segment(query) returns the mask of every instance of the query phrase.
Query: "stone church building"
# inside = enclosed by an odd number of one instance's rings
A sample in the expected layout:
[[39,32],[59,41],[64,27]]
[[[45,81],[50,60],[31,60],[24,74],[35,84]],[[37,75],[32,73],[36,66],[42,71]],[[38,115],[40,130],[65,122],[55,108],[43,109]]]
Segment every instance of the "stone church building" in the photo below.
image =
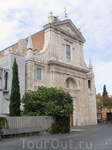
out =
[[80,31],[65,15],[65,20],[61,21],[58,19],[60,18],[53,16],[51,12],[48,18],[48,24],[43,27],[43,30],[31,36],[31,33],[28,38],[24,39],[20,39],[17,43],[4,50],[0,52],[0,114],[7,114],[9,111],[8,106],[9,102],[5,98],[9,96],[11,91],[12,71],[12,67],[15,56],[18,64],[19,72],[20,88],[21,98],[26,91],[31,90],[37,90],[38,86],[55,87],[62,87],[66,91],[70,93],[73,98],[74,109],[73,114],[73,125],[90,125],[97,124],[96,101],[95,87],[94,80],[94,76],[92,64],[90,59],[89,66],[88,68],[84,60],[83,45],[85,40]]

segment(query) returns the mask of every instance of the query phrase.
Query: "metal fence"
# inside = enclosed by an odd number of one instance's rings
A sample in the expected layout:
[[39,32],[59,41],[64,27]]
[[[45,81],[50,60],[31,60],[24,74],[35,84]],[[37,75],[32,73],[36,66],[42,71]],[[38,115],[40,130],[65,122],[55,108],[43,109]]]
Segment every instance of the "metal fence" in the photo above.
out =
[[42,126],[42,130],[45,129],[49,128],[49,126],[50,128],[53,121],[51,116],[23,116],[21,117],[6,117],[8,121],[8,124],[10,129],[13,128],[20,128],[29,127]]

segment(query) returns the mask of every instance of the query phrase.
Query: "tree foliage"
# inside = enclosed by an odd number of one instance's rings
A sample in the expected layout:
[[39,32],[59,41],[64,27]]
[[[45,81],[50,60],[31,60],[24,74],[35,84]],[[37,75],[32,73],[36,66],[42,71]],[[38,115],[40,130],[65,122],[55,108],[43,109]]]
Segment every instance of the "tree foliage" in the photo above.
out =
[[103,96],[105,97],[96,97],[99,98],[99,102],[97,102],[97,107],[100,109],[108,109],[110,111],[112,108],[112,98],[107,96]]
[[[97,102],[97,108],[102,109],[107,109],[111,114],[112,106],[112,98],[107,96],[102,97],[98,97],[97,95],[97,99],[99,99],[99,102]],[[111,119],[112,121],[112,116]]]
[[[56,86],[54,89],[53,87],[49,88],[41,86],[42,87],[38,87],[37,91],[29,91],[25,93],[22,99],[22,101],[24,109],[23,113],[29,116],[39,116],[37,115],[43,116],[41,115],[53,116],[54,120],[54,122],[52,125],[53,132],[51,133],[64,133],[69,132],[70,128],[68,130],[68,125],[70,122],[70,114],[74,113],[73,112],[73,100],[69,93],[65,92],[62,88],[57,89]],[[65,124],[63,120],[63,118],[65,120]],[[68,120],[68,121],[66,124],[66,120]],[[66,128],[65,130],[63,129]],[[63,121],[63,125],[62,123]],[[65,126],[67,127],[64,127]]]
[[62,117],[65,116],[69,116],[67,115],[72,114],[73,110],[72,98],[69,93],[67,93],[61,88],[57,89],[57,88],[50,87],[52,88],[48,88],[41,86],[42,87],[38,87],[37,91],[29,91],[25,93],[22,99],[22,101],[24,109],[24,114],[29,115],[35,116],[42,115],[49,115]]
[[10,114],[8,115],[13,116],[20,116],[20,90],[19,83],[18,70],[18,66],[16,62],[16,58],[14,58],[13,67],[12,66],[13,71],[12,84],[10,98],[9,97],[10,100],[10,104],[9,106]]
[[106,88],[106,85],[104,85],[103,90],[103,97],[108,95]]

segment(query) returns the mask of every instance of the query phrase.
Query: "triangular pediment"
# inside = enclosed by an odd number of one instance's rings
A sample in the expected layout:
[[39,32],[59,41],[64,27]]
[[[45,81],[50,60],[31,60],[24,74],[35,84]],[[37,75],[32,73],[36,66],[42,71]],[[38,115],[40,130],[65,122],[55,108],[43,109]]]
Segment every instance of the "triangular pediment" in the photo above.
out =
[[67,20],[57,22],[53,23],[54,26],[62,30],[63,31],[64,31],[70,35],[75,36],[73,37],[80,41],[84,43],[85,41],[84,36],[83,38],[81,31],[80,33],[79,29],[75,28],[77,27],[72,23],[72,21],[67,19]]

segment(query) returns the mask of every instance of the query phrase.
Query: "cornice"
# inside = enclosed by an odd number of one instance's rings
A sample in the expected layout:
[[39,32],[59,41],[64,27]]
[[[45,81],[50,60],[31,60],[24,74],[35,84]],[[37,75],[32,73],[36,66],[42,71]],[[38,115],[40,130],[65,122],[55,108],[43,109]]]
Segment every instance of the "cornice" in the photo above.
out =
[[58,65],[66,68],[70,68],[74,70],[76,70],[80,72],[87,73],[89,72],[89,68],[87,71],[87,69],[83,69],[69,64],[63,63],[55,60],[51,60],[46,63],[49,65]]
[[[54,69],[55,74],[56,73],[65,74],[63,75],[67,74],[65,75],[70,75],[74,76],[78,78],[82,78],[80,79],[84,78],[82,79],[87,79],[87,74],[83,73],[84,72],[80,72],[76,70],[71,69],[73,70],[69,69],[71,68],[67,68],[63,67],[63,68],[59,66],[55,66]],[[68,74],[68,72],[69,72],[69,73]]]

